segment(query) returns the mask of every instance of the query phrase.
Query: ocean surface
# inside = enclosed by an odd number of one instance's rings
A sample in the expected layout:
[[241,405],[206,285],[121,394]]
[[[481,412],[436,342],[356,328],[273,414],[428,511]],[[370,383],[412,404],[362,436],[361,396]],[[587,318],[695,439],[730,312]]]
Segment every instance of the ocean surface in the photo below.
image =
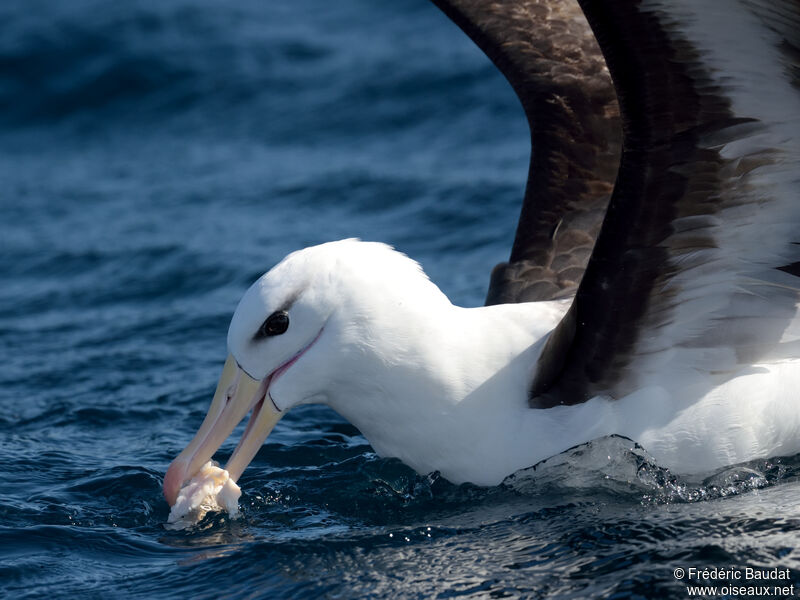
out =
[[[300,407],[284,418],[242,477],[241,519],[211,513],[195,527],[175,532],[164,527],[169,510],[161,494],[162,474],[201,424],[225,357],[227,325],[242,292],[263,272],[296,248],[347,237],[386,241],[417,260],[456,304],[481,305],[492,266],[508,256],[525,181],[530,142],[522,111],[506,81],[460,31],[425,0],[256,1],[178,0],[4,0],[0,5],[0,494],[0,598],[688,598],[689,569],[727,569],[705,584],[751,586],[726,597],[744,597],[759,591],[744,569],[790,577],[770,583],[800,586],[800,460],[796,457],[753,463],[689,481],[658,467],[632,441],[611,437],[574,450],[489,489],[451,484],[435,474],[420,476],[395,460],[378,458],[357,430],[325,407]],[[217,455],[223,462],[241,433],[241,426]]]

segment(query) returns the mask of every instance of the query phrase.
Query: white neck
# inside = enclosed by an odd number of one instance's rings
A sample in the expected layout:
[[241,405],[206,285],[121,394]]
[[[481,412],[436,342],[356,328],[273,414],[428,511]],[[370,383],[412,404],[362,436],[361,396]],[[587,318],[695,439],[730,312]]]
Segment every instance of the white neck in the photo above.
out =
[[549,411],[532,411],[527,404],[528,389],[543,342],[569,306],[568,300],[464,309],[447,303],[391,307],[391,315],[375,318],[347,343],[355,359],[352,370],[334,383],[327,403],[360,429],[380,455],[396,457],[422,473],[437,471],[455,483],[469,481],[481,485],[494,485],[516,469],[527,467],[563,448],[552,451],[552,443],[543,443],[552,437]]

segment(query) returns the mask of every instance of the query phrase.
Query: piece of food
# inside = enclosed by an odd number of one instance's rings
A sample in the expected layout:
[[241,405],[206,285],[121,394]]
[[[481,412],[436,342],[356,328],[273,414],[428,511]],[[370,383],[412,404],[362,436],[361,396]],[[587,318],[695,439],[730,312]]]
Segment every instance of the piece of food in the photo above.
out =
[[197,523],[204,517],[207,512],[225,510],[233,519],[239,515],[238,500],[241,495],[241,490],[237,484],[230,479],[228,471],[221,468],[213,461],[208,461],[189,482],[180,489],[176,502],[172,507],[168,519],[168,523],[178,528],[189,526]]

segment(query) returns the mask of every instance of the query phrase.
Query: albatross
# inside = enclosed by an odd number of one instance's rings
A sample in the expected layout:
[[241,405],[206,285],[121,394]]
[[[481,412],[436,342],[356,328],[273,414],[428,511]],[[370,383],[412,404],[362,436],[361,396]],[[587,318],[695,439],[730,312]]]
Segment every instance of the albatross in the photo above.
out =
[[398,458],[422,474],[437,471],[454,483],[497,484],[508,475],[577,444],[614,433],[641,443],[664,467],[690,474],[753,459],[800,452],[800,7],[796,0],[732,0],[712,3],[689,0],[579,0],[433,0],[481,48],[510,82],[525,109],[531,131],[532,153],[521,215],[509,260],[493,270],[485,307],[455,307],[413,260],[383,244],[349,239],[293,252],[252,285],[234,311],[227,338],[229,354],[208,413],[196,436],[171,464],[164,478],[164,497],[173,505],[182,485],[202,467],[249,412],[247,428],[225,468],[236,482],[281,416],[299,404],[325,403],[357,427],[380,455]]

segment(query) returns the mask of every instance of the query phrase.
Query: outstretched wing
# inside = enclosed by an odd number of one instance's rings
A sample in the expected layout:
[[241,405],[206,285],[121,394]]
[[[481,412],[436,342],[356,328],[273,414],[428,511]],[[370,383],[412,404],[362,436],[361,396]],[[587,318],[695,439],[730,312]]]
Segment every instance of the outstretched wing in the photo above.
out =
[[751,364],[800,358],[800,76],[800,3],[795,0],[727,0],[719,3],[690,0],[580,0],[605,56],[615,84],[623,118],[624,142],[619,175],[602,229],[570,313],[547,342],[531,391],[531,407],[578,403],[598,394],[618,397],[649,382],[701,373],[718,382]]
[[509,262],[498,265],[493,271],[486,303],[491,304],[549,299],[573,295],[583,273],[602,222],[619,165],[621,130],[618,107],[611,79],[596,41],[587,22],[575,0],[433,0],[487,55],[506,77],[522,102],[530,127],[532,142],[532,155],[522,211]]

